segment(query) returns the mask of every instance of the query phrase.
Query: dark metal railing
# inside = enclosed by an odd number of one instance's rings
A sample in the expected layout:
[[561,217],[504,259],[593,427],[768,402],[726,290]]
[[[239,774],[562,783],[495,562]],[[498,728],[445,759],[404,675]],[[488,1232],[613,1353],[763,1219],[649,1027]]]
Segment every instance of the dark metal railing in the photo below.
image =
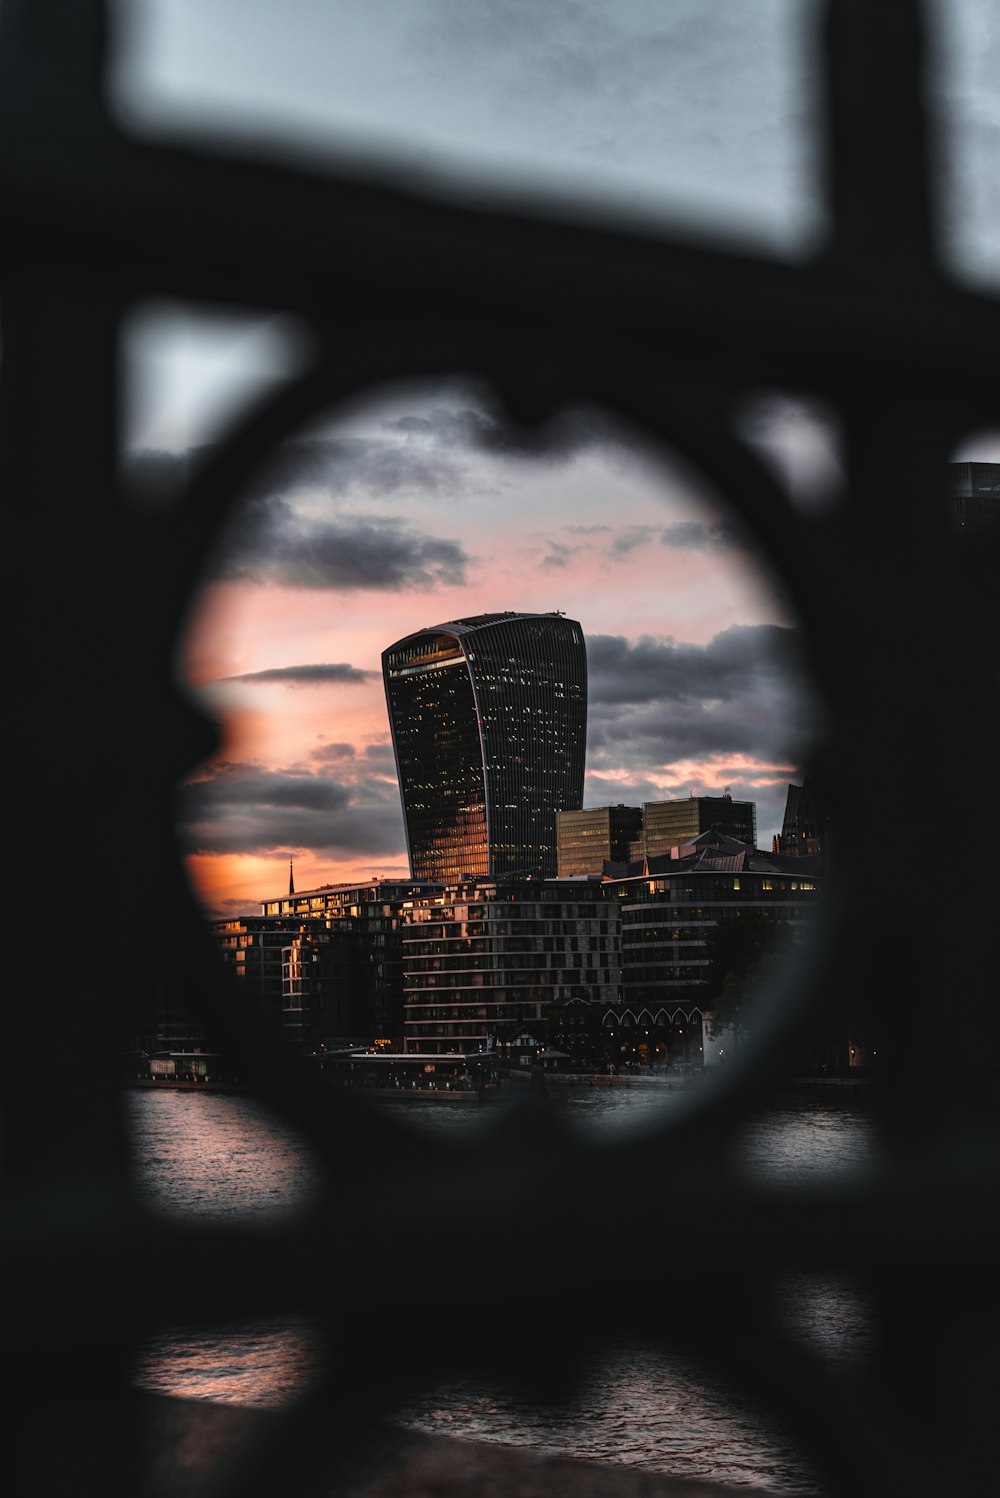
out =
[[[1000,304],[955,284],[939,257],[921,5],[903,0],[828,0],[824,46],[827,243],[801,264],[505,208],[467,209],[344,175],[128,136],[109,116],[104,82],[114,10],[94,0],[4,0],[0,20],[2,347],[0,447],[5,515],[6,847],[16,879],[5,901],[3,1095],[8,1461],[26,1493],[135,1492],[129,1365],[139,1335],[170,1320],[306,1307],[329,1336],[329,1374],[288,1416],[239,1492],[257,1492],[319,1439],[345,1462],[396,1397],[450,1371],[559,1390],[570,1380],[584,1334],[559,1308],[520,1340],[411,1337],[408,1304],[517,1294],[528,1266],[557,1265],[566,1304],[591,1293],[604,1264],[643,1257],[712,1277],[714,1315],[675,1302],[650,1334],[756,1393],[797,1439],[832,1489],[854,1495],[989,1490],[995,1461],[988,1407],[996,1345],[996,879],[987,826],[975,811],[998,762],[996,548],[964,554],[946,524],[946,464],[963,432],[996,421]],[[818,940],[788,977],[780,1016],[744,1065],[679,1118],[626,1145],[587,1143],[531,1109],[500,1120],[472,1146],[413,1136],[343,1097],[320,1103],[277,1068],[266,1032],[245,1034],[184,875],[172,814],[175,785],[212,750],[216,733],[175,682],[174,655],[208,555],[255,464],[313,414],[389,378],[461,372],[486,380],[515,424],[531,434],[570,404],[598,404],[697,464],[749,526],[800,614],[830,726],[814,767],[844,848]],[[309,1213],[267,1229],[153,1223],[136,1198],[117,1061],[139,978],[153,966],[163,983],[181,979],[276,1107],[299,1124],[326,1163],[326,1193]],[[210,450],[174,505],[153,511],[128,504],[118,474],[122,320],[149,297],[293,312],[313,334],[313,364]],[[870,1173],[791,1193],[741,1176],[729,1146],[780,1067],[798,1025],[848,989],[892,1038],[879,1098],[880,1155]],[[768,387],[820,397],[842,423],[847,494],[823,515],[802,515],[737,434],[745,398]],[[847,1379],[787,1336],[773,1303],[784,1274],[800,1270],[844,1273],[870,1301],[876,1333],[870,1358]],[[936,1037],[943,1009],[969,1042],[944,1060]],[[360,1314],[333,1310],[345,1284]]]

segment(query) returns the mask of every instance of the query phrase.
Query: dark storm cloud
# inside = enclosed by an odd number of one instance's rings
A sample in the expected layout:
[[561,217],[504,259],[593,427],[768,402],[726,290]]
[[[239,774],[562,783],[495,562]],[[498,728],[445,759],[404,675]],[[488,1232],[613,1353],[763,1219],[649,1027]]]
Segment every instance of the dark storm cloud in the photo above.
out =
[[[293,439],[276,446],[266,460],[256,468],[241,491],[246,501],[265,500],[303,488],[325,489],[335,499],[368,493],[386,496],[412,491],[459,495],[467,490],[470,479],[458,457],[444,448],[428,450],[412,443],[359,436],[333,436]],[[205,445],[182,452],[140,450],[130,455],[123,472],[128,490],[140,501],[160,502],[173,497],[195,469],[213,454],[213,447]]]
[[[483,491],[483,459],[565,461],[590,448],[616,445],[612,429],[603,418],[580,411],[562,414],[536,432],[514,427],[494,410],[469,406],[385,417],[381,433],[371,436],[324,436],[295,439],[279,445],[243,486],[237,515],[218,548],[212,570],[216,577],[330,591],[420,589],[464,584],[469,556],[457,539],[422,532],[402,517],[348,513],[343,506],[352,499],[402,499],[415,493],[454,498]],[[132,454],[122,477],[134,501],[154,509],[171,501],[214,450],[205,445],[183,453],[148,450]],[[325,513],[302,502],[305,495],[328,495],[332,504]],[[563,566],[563,552],[553,552],[546,565]]]
[[732,519],[717,519],[706,521],[679,521],[663,526],[645,525],[631,526],[619,531],[609,549],[610,558],[620,561],[628,558],[640,547],[658,544],[673,550],[721,553],[748,546],[748,540],[742,528]]
[[441,584],[449,586],[464,584],[467,555],[459,543],[419,532],[396,517],[363,518],[349,515],[303,516],[284,501],[276,500],[253,508],[239,528],[231,531],[218,557],[215,574],[231,580],[274,583],[285,587],[335,591],[429,589]]
[[[467,459],[485,457],[562,461],[595,447],[619,442],[606,418],[589,412],[563,412],[538,430],[516,426],[488,407],[441,408],[382,419],[380,435],[335,435],[296,438],[280,443],[252,473],[240,491],[244,502],[254,506],[305,489],[326,491],[335,502],[370,495],[382,498],[415,493],[459,498],[482,487],[482,476],[471,471]],[[145,449],[131,453],[122,472],[127,491],[139,502],[158,505],[175,497],[189,477],[215,450],[210,444],[179,452]]]
[[443,449],[482,455],[537,460],[562,461],[593,448],[617,444],[619,439],[611,422],[600,414],[584,411],[569,411],[561,413],[537,429],[514,424],[498,412],[484,407],[455,409],[440,407],[428,412],[386,418],[381,425],[387,431],[421,439]]
[[778,677],[804,683],[804,665],[799,633],[795,628],[767,624],[732,626],[702,645],[644,636],[634,643],[622,636],[588,635],[587,645],[591,703],[613,704],[716,699],[759,680]]
[[[343,442],[322,440],[287,443],[243,490],[244,500],[216,553],[214,576],[240,581],[271,582],[287,587],[336,591],[420,589],[464,584],[468,556],[458,541],[420,532],[400,517],[366,517],[334,511],[312,515],[293,505],[286,496],[297,487],[318,485],[341,497],[352,488],[384,496],[408,486],[442,492],[453,482],[445,465],[406,450],[376,451],[380,444],[351,439]],[[205,448],[187,454],[140,452],[131,459],[124,479],[136,498],[156,505],[176,492]]]
[[308,760],[321,765],[341,763],[347,760],[356,762],[354,773],[367,773],[390,778],[395,783],[396,771],[394,754],[391,742],[387,741],[368,745],[361,749],[346,743],[333,743],[316,746],[309,753]]
[[663,528],[659,538],[662,545],[672,549],[716,552],[723,552],[747,546],[748,540],[742,528],[733,520],[716,520],[707,523],[695,522],[675,522]]
[[219,680],[226,683],[234,682],[256,684],[281,684],[296,687],[336,684],[362,684],[377,676],[376,672],[360,669],[346,663],[316,663],[268,669],[225,677]]
[[368,745],[363,752],[363,759],[374,773],[390,777],[395,784],[396,774],[395,756],[391,742],[386,742]]
[[658,527],[645,525],[629,527],[617,533],[609,548],[609,555],[616,560],[624,560],[639,548],[649,544],[658,533]]
[[350,798],[350,790],[332,781],[307,775],[270,771],[256,765],[244,763],[224,763],[205,778],[185,784],[181,792],[181,817],[185,824],[197,822],[207,814],[225,815],[229,808],[239,809],[250,803],[266,809],[318,812],[332,812],[344,806]]
[[178,801],[178,825],[190,852],[201,855],[257,854],[263,856],[276,851],[311,851],[333,857],[365,853],[398,855],[405,849],[399,798],[395,785],[379,779],[353,783],[295,770],[269,771],[255,764],[227,763],[214,768],[210,774],[181,788]]
[[460,494],[468,484],[467,474],[455,455],[446,450],[428,451],[408,443],[391,442],[366,436],[335,436],[297,439],[281,444],[259,469],[247,491],[249,495],[263,497],[305,487],[327,489],[335,498],[362,492],[384,496],[411,491]]
[[595,771],[634,766],[639,774],[678,759],[743,754],[764,759],[786,756],[814,730],[817,720],[816,705],[797,630],[774,625],[732,626],[704,645],[643,638],[633,644],[621,636],[590,636],[587,643],[590,684],[589,765]]
[[568,545],[550,540],[546,542],[548,550],[541,564],[544,568],[552,570],[564,570],[570,565],[574,557],[582,548]]
[[312,748],[308,758],[320,764],[340,763],[346,760],[353,760],[357,754],[354,745],[346,742],[331,742]]

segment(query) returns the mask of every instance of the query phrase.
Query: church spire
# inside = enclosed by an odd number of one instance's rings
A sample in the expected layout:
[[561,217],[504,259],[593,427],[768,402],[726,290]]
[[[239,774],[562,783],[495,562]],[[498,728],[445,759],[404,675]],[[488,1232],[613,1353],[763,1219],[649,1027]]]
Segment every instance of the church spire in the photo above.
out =
[[291,858],[289,864],[289,897],[294,896],[295,892],[294,884],[293,861]]

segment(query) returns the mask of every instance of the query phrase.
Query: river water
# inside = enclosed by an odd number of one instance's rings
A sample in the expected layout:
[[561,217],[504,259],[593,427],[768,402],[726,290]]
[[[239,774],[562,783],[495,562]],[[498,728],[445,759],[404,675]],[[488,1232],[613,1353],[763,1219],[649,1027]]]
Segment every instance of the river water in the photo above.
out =
[[[596,1359],[584,1371],[571,1408],[550,1408],[515,1393],[465,1384],[434,1390],[400,1415],[405,1423],[424,1430],[625,1464],[681,1477],[710,1479],[788,1494],[814,1494],[820,1491],[797,1452],[721,1387],[656,1349],[631,1346]],[[141,1188],[156,1210],[245,1220],[281,1210],[309,1196],[316,1168],[298,1137],[254,1101],[244,1096],[150,1089],[128,1094]],[[261,1407],[281,1405],[305,1387],[318,1365],[318,1349],[306,1319],[286,1318],[217,1329],[177,1326],[146,1343],[136,1374],[140,1386],[165,1393]],[[865,1100],[833,1094],[794,1101],[754,1121],[744,1140],[745,1160],[761,1176],[806,1180],[862,1164],[875,1146]],[[832,1360],[850,1360],[862,1353],[868,1334],[863,1309],[848,1287],[835,1281],[801,1278],[787,1286],[785,1309],[796,1332]],[[561,1093],[560,1104],[586,1128],[621,1130],[672,1101],[660,1088],[573,1088]],[[483,1118],[479,1110],[414,1101],[389,1104],[408,1113],[419,1126],[435,1130],[474,1130]]]

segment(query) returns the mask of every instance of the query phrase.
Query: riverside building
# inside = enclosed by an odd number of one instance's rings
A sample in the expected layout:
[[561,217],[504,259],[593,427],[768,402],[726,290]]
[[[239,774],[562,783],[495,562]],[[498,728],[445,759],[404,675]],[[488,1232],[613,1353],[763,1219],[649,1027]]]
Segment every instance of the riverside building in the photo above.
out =
[[401,932],[406,912],[417,895],[432,888],[411,882],[374,879],[368,882],[323,886],[262,902],[263,918],[284,923],[285,936],[281,947],[280,1000],[285,1037],[295,1049],[309,1049],[374,1044],[401,1045],[403,1034],[403,1001]]
[[587,694],[586,648],[580,624],[559,614],[495,613],[464,618],[413,633],[388,648],[382,656],[384,684],[401,795],[412,879],[452,884],[467,879],[527,875],[546,877],[556,875],[555,812],[582,806],[586,740]]
[[405,1050],[424,1053],[498,1051],[509,1053],[552,1034],[552,1020],[557,1019],[561,1037],[576,1024],[582,1037],[591,1025],[592,1005],[598,1014],[619,995],[618,902],[605,899],[598,880],[507,880],[468,881],[405,903],[402,935]]
[[268,911],[258,915],[248,915],[218,919],[211,924],[217,948],[228,970],[239,983],[245,1009],[249,1013],[275,1020],[283,1014],[282,967],[282,952],[300,926],[300,921],[286,911],[281,913],[269,906]]
[[636,1052],[642,1059],[664,1057],[701,1063],[702,1024],[719,992],[724,968],[737,958],[741,935],[751,935],[758,945],[769,950],[802,939],[814,917],[822,883],[798,859],[766,854],[713,830],[677,847],[672,855],[649,859],[604,878],[604,895],[620,909],[621,1001],[607,1006],[604,1016],[605,1034],[616,1037],[623,1051]]

